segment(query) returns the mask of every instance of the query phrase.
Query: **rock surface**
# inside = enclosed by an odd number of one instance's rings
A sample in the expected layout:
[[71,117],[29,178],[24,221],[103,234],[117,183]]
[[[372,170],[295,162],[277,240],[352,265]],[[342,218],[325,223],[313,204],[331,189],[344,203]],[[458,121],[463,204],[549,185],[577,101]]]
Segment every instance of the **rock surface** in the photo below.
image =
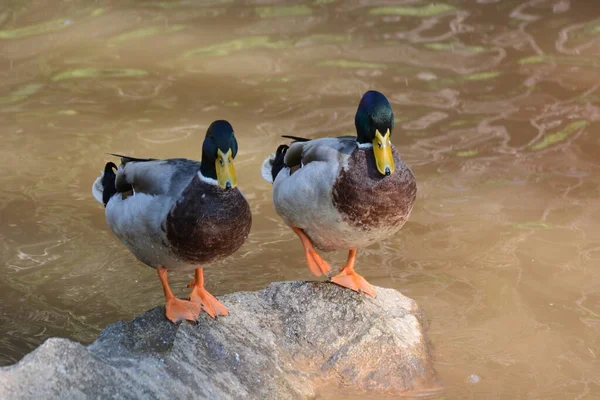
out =
[[232,316],[213,320],[202,314],[197,324],[186,322],[176,325],[165,320],[162,307],[157,307],[130,321],[121,321],[105,328],[94,343],[86,347],[66,339],[51,338],[15,365],[0,368],[0,398],[77,398],[117,398],[294,399],[313,398],[325,388],[330,392],[332,387],[355,393],[363,391],[373,394],[396,394],[431,388],[435,383],[435,373],[432,366],[425,334],[426,320],[419,306],[412,300],[391,289],[377,288],[377,299],[371,299],[326,282],[283,282],[272,284],[262,291],[235,293],[219,298],[229,309]]

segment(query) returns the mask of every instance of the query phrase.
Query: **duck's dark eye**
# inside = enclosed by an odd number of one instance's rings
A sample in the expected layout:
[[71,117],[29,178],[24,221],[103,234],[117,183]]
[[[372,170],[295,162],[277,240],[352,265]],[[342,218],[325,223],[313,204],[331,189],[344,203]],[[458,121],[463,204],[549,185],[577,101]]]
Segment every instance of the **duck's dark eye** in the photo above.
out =
[[381,142],[379,142],[377,143],[379,148],[381,149],[383,146]]
[[224,162],[222,158],[219,158],[220,165],[223,166],[224,164]]

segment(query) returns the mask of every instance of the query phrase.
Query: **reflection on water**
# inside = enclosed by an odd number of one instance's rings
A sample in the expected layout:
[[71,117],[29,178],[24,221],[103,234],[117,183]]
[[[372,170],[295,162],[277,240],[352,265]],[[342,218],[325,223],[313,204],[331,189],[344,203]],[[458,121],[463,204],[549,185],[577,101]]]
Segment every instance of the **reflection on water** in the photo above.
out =
[[[88,343],[106,325],[164,302],[154,271],[140,265],[106,227],[102,208],[91,198],[90,186],[111,151],[135,156],[199,158],[203,133],[212,119],[230,119],[240,142],[239,181],[253,208],[254,226],[247,244],[222,267],[207,270],[208,286],[214,294],[260,289],[271,281],[311,279],[298,240],[273,212],[269,186],[260,178],[259,165],[285,134],[315,137],[353,133],[354,110],[362,93],[370,88],[383,91],[391,99],[397,119],[394,141],[417,176],[420,194],[409,222],[397,237],[359,253],[358,268],[373,284],[396,288],[421,303],[431,321],[430,335],[435,347],[436,365],[448,395],[453,398],[597,398],[600,394],[600,209],[599,141],[594,133],[600,117],[598,83],[600,25],[598,4],[582,0],[391,2],[316,0],[296,2],[251,1],[127,1],[118,2],[52,1],[14,2],[0,12],[0,169],[1,248],[0,363],[12,363],[50,336],[64,336]],[[181,296],[189,276],[173,274],[173,285]],[[345,254],[328,254],[330,261],[342,265]]]

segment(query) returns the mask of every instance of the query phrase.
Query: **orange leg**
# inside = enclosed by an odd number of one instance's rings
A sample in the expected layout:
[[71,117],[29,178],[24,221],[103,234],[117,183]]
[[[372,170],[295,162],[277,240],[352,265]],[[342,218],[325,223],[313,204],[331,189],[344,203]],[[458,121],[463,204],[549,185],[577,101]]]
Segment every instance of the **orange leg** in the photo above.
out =
[[310,240],[303,230],[294,226],[291,227],[300,239],[304,248],[306,258],[308,266],[312,273],[316,276],[320,276],[323,274],[329,276],[331,269],[328,263],[321,258],[314,248]]
[[374,298],[376,295],[374,288],[361,276],[354,271],[354,267],[357,250],[352,248],[349,252],[348,258],[346,263],[342,268],[339,274],[330,279],[331,281],[341,286],[349,288],[358,292],[362,292]]
[[229,313],[226,307],[221,303],[204,288],[203,268],[197,268],[195,271],[195,279],[187,286],[193,288],[190,294],[190,300],[200,306],[211,318],[215,318],[217,316],[228,316]]
[[163,267],[159,267],[157,271],[160,280],[162,284],[166,302],[165,309],[166,307],[166,317],[173,323],[184,320],[195,321],[201,311],[200,306],[192,302],[176,298],[171,290],[168,281],[168,271]]

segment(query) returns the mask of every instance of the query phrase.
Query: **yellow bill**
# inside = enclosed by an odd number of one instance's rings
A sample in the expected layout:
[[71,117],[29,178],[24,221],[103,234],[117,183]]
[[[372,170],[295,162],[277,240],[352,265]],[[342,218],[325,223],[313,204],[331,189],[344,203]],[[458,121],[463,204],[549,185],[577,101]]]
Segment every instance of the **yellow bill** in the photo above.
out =
[[375,137],[373,141],[373,150],[377,168],[382,175],[390,175],[395,171],[395,167],[390,140],[391,135],[389,128],[383,136],[377,129],[375,132]]
[[216,168],[217,180],[220,187],[225,188],[235,188],[237,185],[237,179],[233,162],[232,151],[230,148],[225,155],[219,148],[217,151]]

